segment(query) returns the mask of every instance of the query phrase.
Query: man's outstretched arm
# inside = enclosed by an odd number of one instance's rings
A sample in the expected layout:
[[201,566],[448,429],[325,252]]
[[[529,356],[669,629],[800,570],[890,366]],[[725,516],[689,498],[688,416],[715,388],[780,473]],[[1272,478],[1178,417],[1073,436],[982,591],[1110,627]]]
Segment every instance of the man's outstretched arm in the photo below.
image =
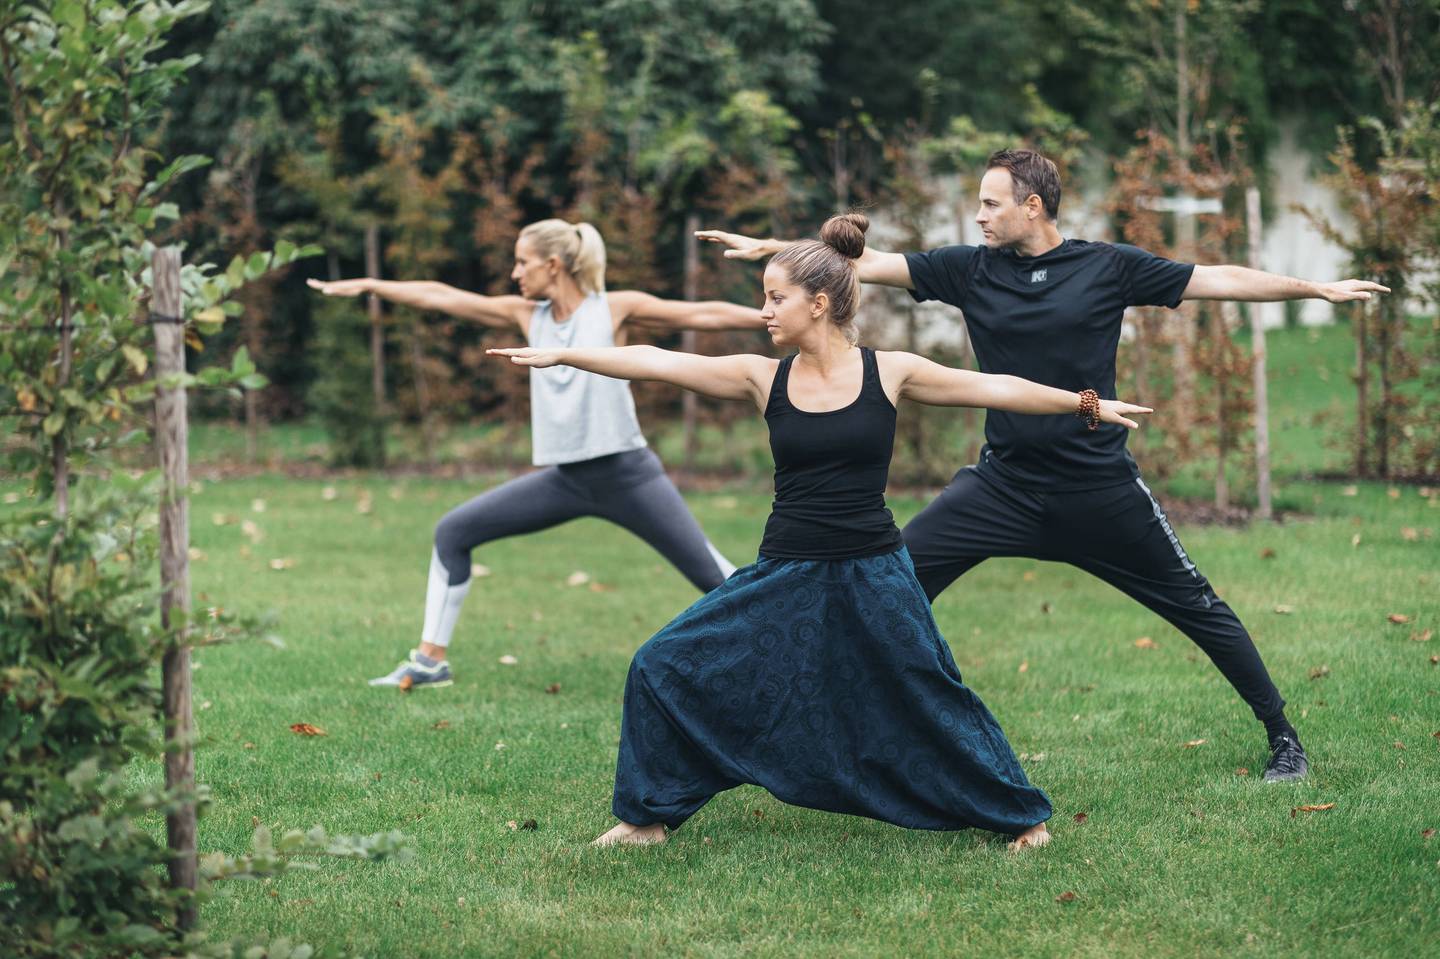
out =
[[[856,264],[861,282],[911,289],[914,285],[904,254],[883,252],[867,246]],[[792,242],[773,238],[759,239],[717,230],[696,231],[697,238],[726,246],[725,258],[754,261],[777,254]]]
[[1374,293],[1390,293],[1390,288],[1370,281],[1352,279],[1326,283],[1304,280],[1233,265],[1197,265],[1183,295],[1184,300],[1220,300],[1262,302],[1318,298],[1334,303],[1370,299]]

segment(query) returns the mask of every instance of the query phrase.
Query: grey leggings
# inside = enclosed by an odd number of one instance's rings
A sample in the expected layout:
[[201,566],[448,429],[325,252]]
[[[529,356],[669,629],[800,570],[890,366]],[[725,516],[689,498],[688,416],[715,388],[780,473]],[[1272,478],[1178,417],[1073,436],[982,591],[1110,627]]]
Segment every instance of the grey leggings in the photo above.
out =
[[720,584],[733,569],[711,546],[654,452],[646,448],[545,468],[509,481],[453,509],[440,520],[435,531],[435,549],[453,586],[466,582],[471,574],[470,552],[479,545],[498,539],[543,530],[576,518],[592,516],[609,520],[637,535],[664,556],[697,588],[707,592]]

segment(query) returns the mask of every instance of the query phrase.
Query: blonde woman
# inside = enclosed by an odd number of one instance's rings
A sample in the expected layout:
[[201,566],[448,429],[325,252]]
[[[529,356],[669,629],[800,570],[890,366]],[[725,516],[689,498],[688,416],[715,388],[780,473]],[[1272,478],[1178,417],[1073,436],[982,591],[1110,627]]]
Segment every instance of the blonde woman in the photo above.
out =
[[[648,542],[701,591],[714,589],[736,568],[708,541],[641,432],[629,383],[573,369],[534,370],[531,376],[533,463],[541,469],[497,486],[448,512],[436,526],[421,634],[417,648],[392,672],[371,681],[371,685],[394,686],[408,681],[411,688],[449,686],[452,680],[446,653],[471,579],[471,550],[495,539],[536,532],[585,515],[611,520]],[[483,296],[436,282],[359,279],[309,283],[324,295],[349,296],[371,293],[397,304],[444,313],[493,328],[517,330],[536,348],[597,348],[623,344],[628,328],[719,330],[764,328],[759,310],[726,302],[670,301],[634,290],[605,292],[605,246],[599,233],[589,224],[550,219],[527,225],[517,238],[512,276],[520,295]]]

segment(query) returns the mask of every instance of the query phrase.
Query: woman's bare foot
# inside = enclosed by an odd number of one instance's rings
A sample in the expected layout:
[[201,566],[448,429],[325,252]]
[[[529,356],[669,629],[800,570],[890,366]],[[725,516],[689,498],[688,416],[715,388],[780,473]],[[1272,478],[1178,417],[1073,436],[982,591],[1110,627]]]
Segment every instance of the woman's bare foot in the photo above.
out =
[[1026,830],[1009,843],[1007,848],[1012,852],[1018,852],[1028,848],[1033,848],[1045,845],[1050,841],[1051,836],[1043,822]]
[[604,834],[592,841],[591,846],[608,846],[620,844],[635,845],[645,845],[662,843],[667,840],[664,824],[656,824],[645,826],[636,826],[622,821]]

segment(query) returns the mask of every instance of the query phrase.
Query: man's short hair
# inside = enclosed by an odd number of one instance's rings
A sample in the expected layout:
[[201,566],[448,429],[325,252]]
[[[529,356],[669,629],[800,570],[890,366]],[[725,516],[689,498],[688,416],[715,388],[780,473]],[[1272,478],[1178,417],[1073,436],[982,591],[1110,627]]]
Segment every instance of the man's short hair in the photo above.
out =
[[986,169],[1004,168],[1011,173],[1015,202],[1022,205],[1030,195],[1037,195],[1041,200],[1046,216],[1053,221],[1057,219],[1061,196],[1059,171],[1053,162],[1039,153],[1029,150],[1002,150],[991,154]]

